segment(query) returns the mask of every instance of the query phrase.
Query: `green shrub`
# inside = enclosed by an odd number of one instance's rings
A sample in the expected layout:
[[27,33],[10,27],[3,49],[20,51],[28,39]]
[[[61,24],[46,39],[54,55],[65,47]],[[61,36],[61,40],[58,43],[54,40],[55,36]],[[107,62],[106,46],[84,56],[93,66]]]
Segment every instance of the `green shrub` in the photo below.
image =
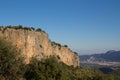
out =
[[40,28],[39,28],[35,31],[40,32],[43,30]]
[[64,45],[64,47],[68,47],[68,45]]
[[30,28],[34,31],[35,31],[35,28],[33,27]]
[[40,32],[47,33],[44,31],[40,28],[36,29],[36,32]]
[[17,25],[19,26],[13,26],[14,29],[23,29],[23,26],[21,25]]

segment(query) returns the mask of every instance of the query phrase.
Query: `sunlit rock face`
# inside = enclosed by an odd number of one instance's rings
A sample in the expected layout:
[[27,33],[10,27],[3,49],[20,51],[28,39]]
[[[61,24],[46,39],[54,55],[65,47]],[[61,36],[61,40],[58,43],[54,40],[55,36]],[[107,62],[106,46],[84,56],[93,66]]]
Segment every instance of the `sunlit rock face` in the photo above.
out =
[[66,64],[71,66],[71,65],[75,66],[79,66],[79,59],[78,55],[77,55],[73,52],[67,47],[65,46],[61,46],[60,44],[53,42],[49,41],[51,40],[49,39],[47,34],[43,31],[35,31],[31,29],[27,30],[28,29],[23,29],[7,28],[0,28],[0,36],[6,37],[5,38],[5,39],[13,43],[16,47],[20,49],[21,53],[25,58],[26,63],[30,63],[29,62],[32,57],[35,57],[39,59],[46,58],[53,55],[57,57],[59,60],[60,61],[61,61]]

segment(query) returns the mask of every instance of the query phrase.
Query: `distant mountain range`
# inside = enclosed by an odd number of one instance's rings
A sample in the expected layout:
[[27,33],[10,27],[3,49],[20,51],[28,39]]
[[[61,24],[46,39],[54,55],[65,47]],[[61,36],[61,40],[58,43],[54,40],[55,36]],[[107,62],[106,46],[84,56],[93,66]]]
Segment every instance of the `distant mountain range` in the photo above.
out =
[[111,51],[107,51],[106,53],[95,54],[89,55],[81,55],[80,58],[80,62],[83,63],[95,64],[104,65],[120,65],[120,51],[110,50]]

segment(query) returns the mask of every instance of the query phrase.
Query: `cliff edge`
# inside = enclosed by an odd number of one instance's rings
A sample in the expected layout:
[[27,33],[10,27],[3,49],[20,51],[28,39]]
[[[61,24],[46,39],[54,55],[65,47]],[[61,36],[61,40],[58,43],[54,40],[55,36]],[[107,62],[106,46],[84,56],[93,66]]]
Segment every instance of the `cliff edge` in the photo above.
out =
[[79,59],[78,55],[71,51],[67,46],[63,46],[57,43],[53,42],[51,42],[51,41],[46,33],[40,29],[35,30],[34,28],[27,28],[20,26],[10,26],[6,27],[0,27],[0,36],[6,37],[5,38],[5,39],[13,43],[13,45],[14,45],[21,50],[21,54],[25,56],[25,60],[28,64],[30,60],[33,56],[38,58],[39,59],[46,58],[50,56],[56,56],[59,60],[60,61],[61,61],[66,64],[70,66],[72,65],[76,67],[77,66],[79,66]]

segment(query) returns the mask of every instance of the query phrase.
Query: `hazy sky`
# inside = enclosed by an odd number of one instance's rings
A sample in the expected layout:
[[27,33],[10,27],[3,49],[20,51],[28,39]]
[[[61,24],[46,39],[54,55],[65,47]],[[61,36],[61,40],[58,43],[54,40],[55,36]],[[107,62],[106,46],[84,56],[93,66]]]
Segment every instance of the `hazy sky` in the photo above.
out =
[[39,28],[39,27],[46,31],[48,33],[51,40],[62,44],[67,44],[72,50],[76,51],[80,54],[89,54],[93,53],[102,52],[113,49],[116,50],[120,50],[120,0],[0,0],[0,25],[5,25],[3,26],[10,25],[18,25],[20,24],[24,26]]

